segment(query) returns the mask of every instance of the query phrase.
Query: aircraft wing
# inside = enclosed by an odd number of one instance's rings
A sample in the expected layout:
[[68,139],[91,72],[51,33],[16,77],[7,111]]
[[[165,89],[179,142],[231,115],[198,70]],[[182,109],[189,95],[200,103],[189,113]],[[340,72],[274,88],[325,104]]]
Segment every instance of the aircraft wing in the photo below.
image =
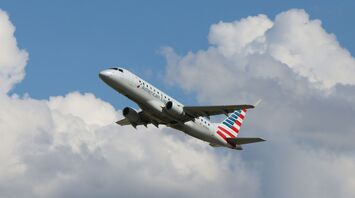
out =
[[131,126],[135,127],[139,125],[142,125],[147,126],[149,124],[154,124],[157,128],[159,124],[165,124],[167,123],[162,123],[155,120],[152,120],[148,115],[143,112],[145,111],[140,111],[139,113],[138,111],[139,121],[133,123],[127,118],[122,119],[116,122],[118,124],[122,126],[129,125],[133,125]]
[[248,109],[254,108],[254,105],[244,104],[242,105],[232,105],[212,106],[187,106],[183,107],[184,111],[190,116],[194,118],[196,118],[202,116],[211,116],[215,115],[226,114],[234,112],[235,110]]

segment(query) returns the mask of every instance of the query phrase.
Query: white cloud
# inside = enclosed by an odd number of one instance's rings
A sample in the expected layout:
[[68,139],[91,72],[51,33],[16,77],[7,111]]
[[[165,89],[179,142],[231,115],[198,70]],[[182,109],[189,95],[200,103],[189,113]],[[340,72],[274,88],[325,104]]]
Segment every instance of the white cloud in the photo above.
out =
[[15,84],[20,82],[24,77],[25,73],[24,69],[28,59],[28,53],[24,50],[18,48],[16,39],[14,36],[15,28],[12,24],[8,17],[7,13],[0,9],[0,92],[7,93]]
[[[233,74],[241,78],[239,82],[243,84],[244,76],[247,75],[270,78],[288,78],[288,75],[298,75],[305,78],[310,82],[312,86],[324,90],[332,88],[337,84],[348,85],[355,85],[355,60],[348,51],[340,46],[333,34],[329,34],[322,28],[320,20],[310,20],[308,15],[305,11],[293,9],[277,15],[274,22],[270,21],[265,15],[256,16],[229,23],[227,22],[222,22],[212,25],[209,34],[209,40],[212,46],[206,50],[195,53],[191,53],[177,60],[178,68],[174,68],[174,64],[169,64],[168,77],[175,81],[180,77],[172,72],[185,72],[183,76],[187,76],[191,77],[187,70],[201,69],[203,64],[212,65],[220,71],[216,74],[230,72],[229,78],[233,78]],[[186,88],[195,86],[186,77],[186,82],[181,85]],[[208,67],[210,72],[214,72],[214,67]],[[220,76],[215,77],[216,81]],[[191,63],[194,67],[190,67]],[[175,55],[168,55],[172,57]],[[242,74],[235,74],[237,72]]]
[[348,51],[340,46],[334,34],[329,34],[322,28],[320,20],[310,20],[308,14],[303,10],[292,10],[280,14],[276,16],[273,28],[266,32],[267,43],[269,52],[274,58],[291,67],[294,71],[302,76],[306,77],[313,83],[319,83],[322,88],[330,88],[338,83],[346,85],[355,85],[355,78],[353,77],[355,73],[355,60]]
[[226,22],[220,22],[217,24],[212,25],[210,29],[209,40],[210,43],[216,45],[218,49],[224,56],[229,57],[238,54],[242,53],[242,51],[245,51],[246,46],[257,39],[263,36],[267,30],[271,28],[273,24],[265,15],[260,15],[253,17],[248,17],[244,19],[230,23]]
[[[355,194],[354,174],[354,154],[355,148],[353,142],[355,128],[351,119],[355,117],[354,88],[355,64],[354,59],[347,50],[340,46],[334,35],[327,33],[323,28],[319,20],[310,20],[308,14],[303,10],[294,9],[278,14],[273,22],[263,15],[254,16],[232,22],[222,22],[212,25],[209,34],[209,41],[211,45],[208,49],[190,52],[183,56],[177,55],[172,48],[164,48],[168,64],[166,72],[166,79],[171,84],[177,84],[187,91],[196,93],[199,101],[205,103],[222,104],[251,103],[262,97],[263,102],[259,107],[249,113],[241,134],[245,136],[257,135],[265,137],[268,141],[260,147],[253,145],[252,149],[261,147],[265,151],[255,150],[248,154],[247,159],[260,160],[260,192],[266,197],[331,197],[338,195],[344,197],[351,197]],[[248,164],[253,160],[246,160]]]
[[[52,111],[58,111],[63,114],[70,114],[81,118],[89,125],[93,124],[97,125],[104,126],[117,121],[118,117],[113,107],[107,103],[103,103],[103,101],[99,100],[91,93],[87,93],[83,96],[77,92],[73,92],[64,97],[60,96],[54,97],[49,97],[48,105]],[[82,100],[82,97],[85,97],[85,100]],[[95,111],[95,114],[91,113]]]
[[[91,118],[97,116],[105,117],[110,120],[116,120],[117,116],[111,105],[95,97],[91,94],[82,94],[74,92],[65,96],[53,97],[48,101],[38,101],[33,99],[10,97],[3,95],[0,100],[0,104],[6,106],[0,115],[2,119],[0,127],[1,135],[3,141],[0,146],[1,155],[0,164],[0,196],[31,197],[68,197],[87,196],[92,197],[103,196],[107,197],[128,196],[170,196],[199,197],[211,195],[217,196],[222,193],[231,198],[235,189],[248,189],[242,194],[248,197],[253,197],[257,194],[258,178],[239,158],[232,158],[220,157],[207,145],[190,138],[177,139],[165,128],[158,130],[152,127],[136,131],[131,127],[119,127],[113,124],[91,123]],[[85,104],[92,103],[90,107],[67,109],[70,104]],[[238,186],[231,188],[229,181],[237,182]],[[217,188],[207,189],[211,184]]]

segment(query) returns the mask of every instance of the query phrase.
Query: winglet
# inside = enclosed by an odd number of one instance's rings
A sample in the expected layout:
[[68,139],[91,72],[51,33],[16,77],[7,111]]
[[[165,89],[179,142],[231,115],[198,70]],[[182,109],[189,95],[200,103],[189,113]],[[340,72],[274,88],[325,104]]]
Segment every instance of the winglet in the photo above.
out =
[[259,105],[262,101],[262,99],[260,99],[254,104],[254,108]]

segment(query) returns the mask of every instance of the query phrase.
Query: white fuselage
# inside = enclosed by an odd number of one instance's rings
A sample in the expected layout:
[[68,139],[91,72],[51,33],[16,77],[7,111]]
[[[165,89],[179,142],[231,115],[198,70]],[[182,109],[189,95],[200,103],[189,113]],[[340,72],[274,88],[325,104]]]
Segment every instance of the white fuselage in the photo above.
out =
[[216,125],[203,117],[196,118],[192,121],[182,122],[177,121],[164,111],[165,104],[169,101],[171,101],[181,106],[184,106],[179,102],[147,82],[125,69],[121,68],[114,68],[112,69],[108,69],[100,72],[100,77],[110,86],[139,105],[139,106],[144,112],[155,120],[164,123],[172,123],[166,125],[168,126],[181,131],[191,136],[210,143],[215,146],[222,146],[231,147],[226,141],[216,134]]

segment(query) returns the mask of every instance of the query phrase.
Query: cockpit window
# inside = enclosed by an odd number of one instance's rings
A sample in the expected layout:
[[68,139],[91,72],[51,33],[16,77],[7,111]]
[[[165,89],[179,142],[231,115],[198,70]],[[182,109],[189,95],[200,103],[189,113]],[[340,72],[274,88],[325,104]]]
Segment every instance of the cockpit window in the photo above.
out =
[[109,69],[117,70],[121,72],[123,72],[123,69],[119,68],[111,68]]

